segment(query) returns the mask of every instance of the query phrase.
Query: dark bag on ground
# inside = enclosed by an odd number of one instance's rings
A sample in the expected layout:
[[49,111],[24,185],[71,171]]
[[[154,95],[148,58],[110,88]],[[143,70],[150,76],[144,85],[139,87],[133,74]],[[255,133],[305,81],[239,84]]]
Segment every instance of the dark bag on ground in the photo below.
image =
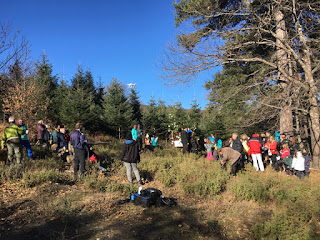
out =
[[177,205],[175,199],[171,198],[166,198],[162,196],[162,192],[160,190],[153,188],[146,188],[148,189],[141,190],[140,195],[139,193],[135,193],[131,195],[131,200],[135,205],[139,205],[143,207],[148,208],[152,206],[154,206],[158,207],[167,205],[168,206]]

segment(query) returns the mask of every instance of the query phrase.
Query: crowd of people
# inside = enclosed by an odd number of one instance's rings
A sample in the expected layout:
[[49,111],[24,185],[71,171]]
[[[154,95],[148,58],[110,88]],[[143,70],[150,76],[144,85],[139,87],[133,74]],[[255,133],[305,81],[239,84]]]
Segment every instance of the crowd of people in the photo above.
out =
[[[64,126],[58,124],[52,129],[41,120],[38,123],[36,128],[37,132],[36,144],[51,150],[51,151],[56,153],[60,156],[72,155],[74,163],[74,179],[78,180],[78,172],[80,169],[80,175],[85,174],[85,163],[88,151],[86,144],[87,140],[81,130],[83,125],[78,122],[75,126],[75,130],[70,136],[68,130],[66,130]],[[23,148],[26,148],[29,159],[33,159],[33,154],[31,145],[28,136],[29,131],[28,130],[23,119],[16,120],[12,115],[8,118],[9,126],[5,128],[1,142],[1,149],[7,148],[8,152],[8,164],[10,165],[14,164],[14,156],[18,165],[20,164],[22,159]]]
[[304,177],[309,177],[310,169],[310,163],[311,159],[305,151],[301,150],[297,142],[293,136],[287,136],[284,132],[281,136],[281,138],[277,139],[269,133],[268,133],[257,134],[259,133],[254,134],[249,138],[245,133],[239,138],[237,133],[233,133],[231,138],[225,142],[224,147],[222,147],[222,142],[218,134],[216,138],[210,137],[205,140],[205,147],[207,151],[207,160],[219,160],[223,169],[227,168],[225,163],[229,162],[231,166],[231,174],[235,177],[237,170],[245,168],[245,164],[253,164],[256,171],[265,171],[265,165],[269,164],[275,171],[285,171],[288,177],[294,174],[300,179]]
[[[280,137],[277,131],[274,136],[268,133],[254,134],[249,138],[245,133],[239,138],[238,133],[233,133],[230,139],[223,145],[222,140],[219,134],[211,135],[204,139],[203,146],[207,153],[207,159],[210,161],[220,161],[221,169],[225,169],[228,162],[231,166],[231,173],[234,177],[239,169],[244,169],[246,164],[252,164],[256,171],[265,171],[265,167],[268,163],[275,171],[285,171],[288,176],[295,174],[298,178],[309,177],[311,159],[305,152],[301,151],[296,141],[293,137],[287,136],[284,132]],[[36,144],[47,148],[61,156],[72,155],[74,163],[74,180],[78,180],[78,173],[80,170],[80,176],[85,174],[85,163],[89,153],[92,149],[88,147],[88,141],[82,131],[82,124],[78,123],[75,126],[75,130],[70,136],[68,131],[61,125],[56,125],[53,130],[41,120],[37,123],[37,137]],[[142,184],[137,164],[140,160],[140,151],[153,151],[158,144],[158,138],[154,133],[151,138],[147,132],[145,135],[143,148],[142,132],[141,125],[137,124],[127,133],[123,143],[120,158],[123,161],[126,168],[128,181],[132,184],[132,177],[131,172],[133,171],[138,182]],[[8,148],[8,163],[13,164],[14,155],[17,163],[21,163],[23,148],[26,148],[29,160],[33,158],[33,152],[28,137],[28,129],[23,119],[19,119],[16,123],[14,116],[10,116],[8,121],[9,125],[4,131],[1,143],[1,149]],[[193,138],[193,131],[183,126],[180,139],[182,144],[182,150],[183,154],[192,153],[198,154],[200,146],[197,139]]]

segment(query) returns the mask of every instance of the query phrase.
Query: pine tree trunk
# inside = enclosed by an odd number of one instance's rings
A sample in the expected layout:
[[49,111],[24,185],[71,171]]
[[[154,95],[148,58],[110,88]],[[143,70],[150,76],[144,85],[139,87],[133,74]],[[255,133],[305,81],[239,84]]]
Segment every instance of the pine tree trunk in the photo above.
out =
[[289,107],[285,107],[280,113],[280,133],[286,133],[288,135],[293,136],[293,122],[292,109]]
[[[288,75],[292,74],[290,70],[289,63],[289,57],[287,52],[285,51],[283,43],[287,39],[287,35],[284,17],[284,15],[279,8],[276,12],[274,16],[276,21],[276,33],[277,37],[276,41],[277,49],[276,56],[277,54],[277,63],[278,67],[285,71]],[[278,76],[279,74],[279,84],[283,90],[283,97],[284,103],[283,101],[284,107],[280,113],[280,133],[285,133],[289,135],[293,135],[293,123],[292,110],[288,102],[290,95],[290,90],[287,81],[286,77],[279,71]]]
[[309,110],[310,118],[310,125],[311,145],[312,159],[313,159],[312,163],[312,167],[319,169],[320,167],[320,117],[318,103],[318,97],[319,91],[317,86],[316,86],[313,73],[312,73],[311,52],[307,43],[301,27],[298,21],[296,25],[301,43],[304,48],[303,53],[304,63],[303,67],[305,80],[309,87],[309,96],[310,112]]

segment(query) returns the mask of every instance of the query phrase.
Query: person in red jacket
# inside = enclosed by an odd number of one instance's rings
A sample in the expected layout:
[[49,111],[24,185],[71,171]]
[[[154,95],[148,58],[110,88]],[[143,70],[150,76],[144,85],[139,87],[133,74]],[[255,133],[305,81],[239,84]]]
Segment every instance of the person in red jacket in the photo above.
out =
[[278,143],[275,140],[273,136],[270,136],[267,141],[265,145],[264,145],[268,150],[268,154],[271,158],[271,164],[274,169],[275,167],[276,160],[277,154],[277,147]]
[[249,148],[249,153],[251,154],[253,162],[254,168],[255,166],[256,171],[260,171],[258,170],[264,171],[264,167],[262,159],[261,150],[262,144],[261,144],[259,139],[259,135],[255,134],[253,134],[252,137],[248,143]]

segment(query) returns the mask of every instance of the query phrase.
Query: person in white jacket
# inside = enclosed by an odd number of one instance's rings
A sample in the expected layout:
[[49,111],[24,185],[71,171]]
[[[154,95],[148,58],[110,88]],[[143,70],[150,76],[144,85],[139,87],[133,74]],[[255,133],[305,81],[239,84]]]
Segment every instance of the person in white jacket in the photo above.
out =
[[296,175],[299,179],[302,179],[304,176],[305,166],[305,160],[303,156],[301,151],[296,151],[295,155],[292,161],[292,168],[295,169]]

